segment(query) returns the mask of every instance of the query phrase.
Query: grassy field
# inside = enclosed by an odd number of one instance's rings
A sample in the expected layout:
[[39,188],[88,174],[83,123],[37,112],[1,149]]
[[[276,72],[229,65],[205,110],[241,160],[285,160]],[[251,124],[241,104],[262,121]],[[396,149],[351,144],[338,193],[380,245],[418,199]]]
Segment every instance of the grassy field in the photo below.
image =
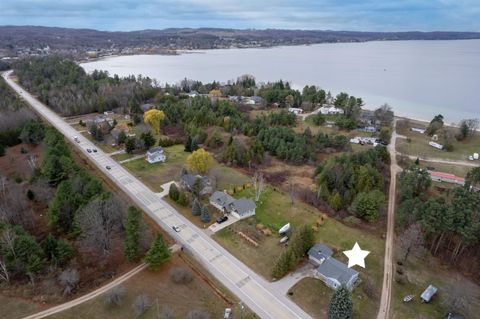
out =
[[[480,136],[477,132],[477,135],[460,142],[455,140],[453,144],[454,149],[451,153],[443,150],[439,150],[429,145],[428,143],[431,139],[428,135],[410,131],[409,127],[423,127],[413,123],[407,127],[398,129],[398,134],[404,135],[412,141],[409,142],[402,138],[398,138],[396,146],[398,151],[405,154],[422,157],[427,157],[448,159],[455,160],[467,160],[468,156],[473,154],[475,152],[480,152]],[[448,128],[456,131],[456,128]],[[442,141],[437,141],[441,144],[442,144]]]
[[42,310],[40,306],[33,302],[28,300],[24,300],[19,298],[8,297],[0,294],[0,317],[3,318],[13,319],[22,318],[29,315]]
[[133,157],[134,156],[136,155],[134,154],[122,153],[124,154],[116,154],[111,156],[113,159],[119,162]]
[[[158,311],[168,308],[173,312],[173,318],[184,318],[191,309],[207,311],[211,318],[222,318],[225,307],[233,307],[235,313],[239,313],[236,300],[222,290],[214,290],[206,281],[206,277],[195,272],[193,281],[187,284],[176,284],[170,278],[169,271],[173,266],[180,267],[188,267],[187,263],[176,255],[170,262],[162,267],[158,272],[144,271],[134,276],[124,283],[125,293],[122,304],[116,307],[107,306],[104,302],[104,294],[98,297],[71,309],[49,317],[53,319],[83,319],[92,318],[105,319],[109,318],[124,319],[137,318],[133,306],[136,297],[143,294],[147,295],[152,304],[140,318],[146,319],[151,318],[157,318]],[[247,313],[245,318],[252,318],[251,314]]]
[[[289,297],[315,318],[327,318],[328,314],[328,309],[329,303],[334,291],[326,286],[322,281],[312,278],[304,278],[289,290]],[[353,309],[353,318],[375,318],[377,311],[377,305],[375,300],[366,296],[361,289],[357,287],[352,293]]]
[[[476,314],[480,313],[480,287],[467,278],[464,277],[450,269],[435,258],[428,255],[421,258],[411,257],[405,266],[397,266],[397,269],[401,268],[404,272],[407,279],[406,283],[402,284],[394,282],[393,289],[393,298],[392,302],[393,318],[398,319],[423,318],[441,318],[448,311],[452,311],[445,303],[445,296],[449,293],[456,295],[464,300],[470,306],[470,313],[462,313],[468,318],[475,318]],[[429,284],[435,285],[439,290],[437,294],[433,297],[430,303],[426,304],[421,302],[420,297],[421,293],[427,288]],[[403,303],[403,297],[412,293],[415,297],[413,301],[409,303]]]
[[454,174],[460,177],[465,177],[468,172],[473,168],[459,165],[455,165],[436,163],[420,161],[420,167],[423,168],[431,167],[435,168],[435,171],[444,172]]
[[[276,234],[278,229],[289,221],[294,227],[304,224],[313,225],[322,214],[314,208],[297,201],[292,205],[288,196],[272,188],[268,188],[257,204],[256,215],[251,218],[238,222],[214,235],[215,239],[234,255],[258,273],[268,279],[272,279],[271,271],[277,259],[286,247],[279,244],[279,238]],[[383,275],[383,261],[384,241],[380,238],[358,229],[348,227],[333,219],[325,217],[324,223],[315,234],[317,242],[327,243],[335,252],[333,256],[344,262],[348,259],[341,252],[352,248],[356,241],[363,249],[372,251],[366,260],[366,269],[357,269],[363,282],[354,291],[364,299],[364,303],[372,305],[374,311],[377,306],[377,296],[368,296],[363,291],[364,282],[368,279],[375,288],[375,295],[379,296]],[[273,230],[273,235],[265,236],[255,229],[258,222]],[[243,240],[236,232],[241,231],[257,242],[259,246],[255,247]],[[308,286],[300,286],[296,288],[297,295],[308,294]],[[245,190],[234,195],[238,197],[245,196],[252,198],[252,190]],[[305,311],[310,311],[310,307],[304,307]],[[363,318],[371,318],[367,316]]]

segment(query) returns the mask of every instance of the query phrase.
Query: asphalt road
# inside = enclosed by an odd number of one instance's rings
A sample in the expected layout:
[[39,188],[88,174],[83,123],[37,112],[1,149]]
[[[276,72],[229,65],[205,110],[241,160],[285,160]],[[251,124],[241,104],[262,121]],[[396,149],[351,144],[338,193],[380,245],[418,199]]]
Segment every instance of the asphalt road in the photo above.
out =
[[[166,202],[161,199],[140,181],[86,138],[80,134],[59,116],[40,102],[9,78],[11,70],[2,74],[7,83],[47,121],[59,131],[119,187],[140,207],[179,243],[200,262],[204,265],[207,270],[261,318],[284,319],[312,318],[280,291],[276,290],[268,281],[258,275],[232,255],[184,217]],[[88,153],[86,149],[98,149],[96,153]],[[181,228],[178,233],[173,230],[173,225]],[[74,140],[74,136],[78,137],[79,144]],[[110,171],[105,167],[110,166]]]

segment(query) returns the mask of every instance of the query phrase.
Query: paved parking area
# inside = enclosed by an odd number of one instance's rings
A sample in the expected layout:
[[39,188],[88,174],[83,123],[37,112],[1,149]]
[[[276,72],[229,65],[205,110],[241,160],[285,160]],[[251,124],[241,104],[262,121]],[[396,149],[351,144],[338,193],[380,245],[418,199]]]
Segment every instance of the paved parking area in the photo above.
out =
[[240,220],[240,219],[237,218],[231,215],[229,215],[228,218],[228,220],[220,224],[216,223],[215,223],[209,226],[209,230],[213,231],[211,232],[213,233],[218,232],[218,231],[227,227]]

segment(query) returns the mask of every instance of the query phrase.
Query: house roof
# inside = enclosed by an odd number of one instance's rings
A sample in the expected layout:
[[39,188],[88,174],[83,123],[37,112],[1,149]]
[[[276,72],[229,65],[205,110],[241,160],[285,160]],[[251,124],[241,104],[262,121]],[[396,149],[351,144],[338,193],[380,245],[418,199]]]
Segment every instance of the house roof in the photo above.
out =
[[445,178],[450,179],[456,180],[460,182],[465,182],[465,179],[460,177],[455,176],[457,175],[442,172],[432,171],[428,171],[431,177]]
[[181,180],[190,187],[194,187],[193,186],[198,178],[199,180],[200,178],[202,187],[206,186],[206,185],[209,181],[208,177],[206,176],[197,175],[186,173],[185,173],[180,176]]
[[330,249],[327,245],[323,244],[316,244],[310,248],[308,252],[308,255],[318,260],[320,260],[322,258],[329,258],[333,253],[332,249]]
[[358,272],[351,268],[339,261],[334,258],[328,257],[323,263],[318,266],[317,271],[324,276],[328,278],[333,278],[337,280],[341,284],[346,284],[350,281],[352,277],[357,276]]
[[157,153],[162,153],[164,152],[163,148],[159,146],[160,147],[155,147],[148,150],[146,154],[153,155]]
[[230,205],[232,209],[236,211],[239,215],[243,215],[255,209],[256,205],[254,201],[250,199],[245,198],[241,198],[237,200],[236,200],[232,203]]
[[216,191],[209,197],[209,199],[210,201],[215,203],[223,207],[228,208],[230,207],[228,206],[236,200],[231,196],[224,192]]
[[425,291],[421,294],[421,298],[428,303],[433,296],[438,290],[435,286],[431,285],[429,285]]

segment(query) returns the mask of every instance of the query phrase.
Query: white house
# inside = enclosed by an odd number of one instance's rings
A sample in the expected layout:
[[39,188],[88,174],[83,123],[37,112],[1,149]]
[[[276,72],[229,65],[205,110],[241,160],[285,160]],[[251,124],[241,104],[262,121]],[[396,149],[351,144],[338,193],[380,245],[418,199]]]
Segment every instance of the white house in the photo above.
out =
[[313,264],[317,266],[315,273],[315,277],[325,282],[327,286],[333,289],[337,289],[343,284],[350,290],[352,290],[358,278],[358,272],[337,260],[331,256],[333,252],[329,247],[323,244],[316,244],[308,251],[309,259]]
[[162,147],[156,147],[148,150],[147,153],[146,160],[150,163],[165,162],[166,160],[166,156]]
[[425,129],[419,128],[411,128],[411,131],[421,133],[419,134],[423,134],[427,131]]
[[288,108],[288,112],[293,113],[296,115],[301,114],[303,113],[303,109],[299,108],[295,108],[292,107]]

